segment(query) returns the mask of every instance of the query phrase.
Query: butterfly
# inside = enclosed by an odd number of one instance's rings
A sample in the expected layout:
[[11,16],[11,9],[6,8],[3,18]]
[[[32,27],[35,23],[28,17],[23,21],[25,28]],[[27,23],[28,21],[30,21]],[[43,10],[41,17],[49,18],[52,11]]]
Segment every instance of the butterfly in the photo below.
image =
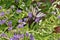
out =
[[[36,24],[35,19],[37,18],[41,18],[45,16],[45,14],[39,11],[37,10],[39,9],[37,9],[32,6],[31,7],[32,13],[32,17],[30,19],[28,16],[24,18],[28,18],[27,24],[28,22],[29,26],[29,29],[31,25],[33,22],[35,22],[33,26]],[[37,6],[37,8],[38,8],[38,7]]]

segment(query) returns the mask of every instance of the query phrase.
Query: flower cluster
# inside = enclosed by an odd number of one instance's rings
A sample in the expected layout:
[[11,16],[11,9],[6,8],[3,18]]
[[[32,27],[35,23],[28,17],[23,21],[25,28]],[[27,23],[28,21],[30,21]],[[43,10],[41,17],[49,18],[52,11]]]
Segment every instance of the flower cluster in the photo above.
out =
[[[1,37],[5,38],[9,40],[20,40],[24,39],[25,36],[27,37],[31,37],[28,39],[33,40],[34,40],[33,35],[29,35],[27,32],[26,35],[24,34],[20,34],[16,32],[16,33],[13,32],[14,29],[16,30],[18,29],[17,28],[19,29],[24,27],[27,23],[28,19],[33,17],[33,14],[31,13],[29,13],[27,18],[22,18],[24,19],[19,18],[17,21],[17,25],[16,27],[15,25],[16,29],[14,28],[13,23],[13,20],[9,18],[9,16],[12,17],[11,15],[14,15],[13,16],[15,15],[11,14],[11,11],[9,11],[14,9],[14,5],[13,4],[10,8],[12,9],[9,9],[5,12],[0,12],[0,16],[2,19],[0,21],[0,25],[6,25],[7,27],[5,28],[8,28],[4,31],[5,33],[8,29],[8,32],[11,32],[11,30],[14,34],[12,37],[8,37],[8,35],[4,33],[1,33],[0,36]],[[17,9],[16,12],[17,15],[21,15],[19,13],[23,12],[21,11],[23,10]],[[2,8],[1,7],[1,9],[2,9]],[[12,11],[12,12],[13,12],[14,11]],[[19,31],[20,30],[18,30],[18,31]]]
[[[59,15],[60,11],[60,8],[59,10],[60,6],[58,0],[57,1],[53,0],[47,0],[49,1],[43,0],[29,0],[31,1],[27,0],[29,1],[25,0],[10,0],[7,1],[5,0],[5,2],[3,2],[4,0],[0,2],[2,5],[0,7],[0,40],[6,40],[4,39],[11,40],[46,40],[44,39],[48,40],[50,40],[46,37],[49,36],[49,39],[51,35],[48,34],[53,34],[54,32],[59,33],[60,33],[60,26],[59,26],[54,29],[54,26],[59,25],[60,25],[60,19],[59,21],[60,17],[60,13]],[[42,22],[39,21],[43,20],[42,21]],[[9,2],[11,1],[11,3]],[[53,39],[55,40],[55,38]]]

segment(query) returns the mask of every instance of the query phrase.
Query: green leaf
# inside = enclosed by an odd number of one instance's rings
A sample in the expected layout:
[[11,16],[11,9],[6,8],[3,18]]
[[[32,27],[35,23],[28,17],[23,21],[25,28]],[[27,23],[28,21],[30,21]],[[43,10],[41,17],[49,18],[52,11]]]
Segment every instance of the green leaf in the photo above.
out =
[[30,6],[32,2],[32,0],[27,0],[26,3],[27,6]]

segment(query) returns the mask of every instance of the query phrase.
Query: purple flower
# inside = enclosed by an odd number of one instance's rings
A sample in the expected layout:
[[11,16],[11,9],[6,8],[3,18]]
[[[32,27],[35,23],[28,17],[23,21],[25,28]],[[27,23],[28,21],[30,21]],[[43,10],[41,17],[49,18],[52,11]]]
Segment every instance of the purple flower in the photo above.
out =
[[58,15],[57,18],[60,19],[60,15]]
[[26,34],[27,38],[29,35],[29,33],[27,31]]
[[24,38],[24,34],[14,34],[13,38],[14,37],[20,39],[20,38]]
[[18,23],[21,23],[22,22],[21,18],[19,21],[18,19]]
[[6,24],[10,27],[12,26],[12,21],[10,21]]
[[26,23],[21,20],[18,20],[18,23],[21,23],[16,27],[20,28],[23,28]]
[[12,40],[19,40],[20,36],[20,34],[16,34],[16,32],[13,37],[9,39]]
[[12,30],[13,27],[9,27],[8,29],[9,31]]
[[11,38],[9,39],[11,40],[20,40],[17,38],[13,37]]
[[1,26],[3,23],[1,19],[0,22]]
[[4,14],[6,13],[2,12],[1,11],[0,16],[4,16]]
[[6,21],[7,20],[2,20],[3,25]]
[[20,38],[24,38],[24,34],[22,34],[21,33]]
[[18,9],[16,11],[17,13],[21,13],[22,11]]
[[15,35],[11,38],[9,39],[12,40],[19,40],[20,38],[24,38],[24,34],[13,34]]
[[30,12],[29,14],[28,12],[28,17],[31,18],[32,18],[33,14]]
[[5,20],[0,20],[0,23],[1,25],[5,23],[7,21]]
[[25,27],[24,26],[23,24],[20,24],[16,27],[21,28]]
[[16,38],[20,38],[21,35],[19,34],[15,34],[14,37]]
[[36,18],[35,21],[35,22],[39,22],[40,20],[40,18]]
[[26,22],[28,19],[29,18],[24,18],[24,22]]
[[34,40],[34,38],[32,34],[30,34],[30,40]]
[[4,33],[1,33],[0,36],[2,37],[6,37],[8,36]]

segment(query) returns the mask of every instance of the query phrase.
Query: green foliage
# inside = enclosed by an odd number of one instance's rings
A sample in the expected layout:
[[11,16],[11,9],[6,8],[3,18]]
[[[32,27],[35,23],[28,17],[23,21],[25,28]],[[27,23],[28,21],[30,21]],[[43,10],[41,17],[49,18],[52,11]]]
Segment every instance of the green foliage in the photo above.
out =
[[[59,25],[60,27],[60,19],[57,18],[58,15],[60,15],[60,9],[55,7],[56,6],[53,6],[57,4],[52,5],[53,3],[52,4],[47,0],[45,4],[45,2],[42,2],[42,4],[37,8],[42,10],[40,11],[46,14],[45,18],[44,16],[43,19],[42,19],[37,23],[34,25],[35,22],[32,23],[30,27],[32,28],[29,28],[29,25],[27,21],[26,24],[24,27],[25,28],[17,28],[18,22],[19,19],[23,19],[23,18],[28,16],[28,11],[31,12],[28,10],[32,10],[30,8],[30,6],[34,6],[34,9],[37,5],[37,3],[33,4],[32,5],[32,0],[19,0],[19,3],[18,1],[19,4],[16,4],[14,0],[1,0],[0,2],[0,6],[2,6],[2,8],[0,11],[0,13],[2,9],[2,11],[7,12],[5,11],[10,10],[10,14],[5,14],[5,17],[2,18],[1,16],[0,19],[1,20],[5,18],[9,18],[8,19],[5,24],[1,25],[0,26],[0,33],[5,32],[8,36],[10,38],[13,36],[14,32],[13,32],[15,29],[18,34],[17,30],[18,31],[19,29],[21,32],[21,33],[25,34],[27,30],[29,33],[32,33],[35,39],[36,40],[58,40],[60,37],[60,33],[53,33],[55,27]],[[13,20],[12,21],[13,30],[8,32],[6,31],[8,28],[7,23],[9,20]],[[19,9],[20,7],[20,11],[22,8],[22,12],[21,13],[17,13],[16,10]],[[28,36],[28,38],[25,36],[23,40],[30,40]],[[8,39],[4,38],[0,37],[0,40],[6,40]],[[13,4],[15,8],[13,9],[10,8]],[[57,13],[56,15],[55,13],[55,15],[51,13],[53,11]],[[40,2],[39,0],[35,1],[38,2],[39,1]],[[26,9],[26,8],[28,8],[27,12]],[[42,7],[45,6],[45,8]],[[58,1],[57,2],[58,4]],[[53,21],[53,22],[52,23],[52,21]]]

